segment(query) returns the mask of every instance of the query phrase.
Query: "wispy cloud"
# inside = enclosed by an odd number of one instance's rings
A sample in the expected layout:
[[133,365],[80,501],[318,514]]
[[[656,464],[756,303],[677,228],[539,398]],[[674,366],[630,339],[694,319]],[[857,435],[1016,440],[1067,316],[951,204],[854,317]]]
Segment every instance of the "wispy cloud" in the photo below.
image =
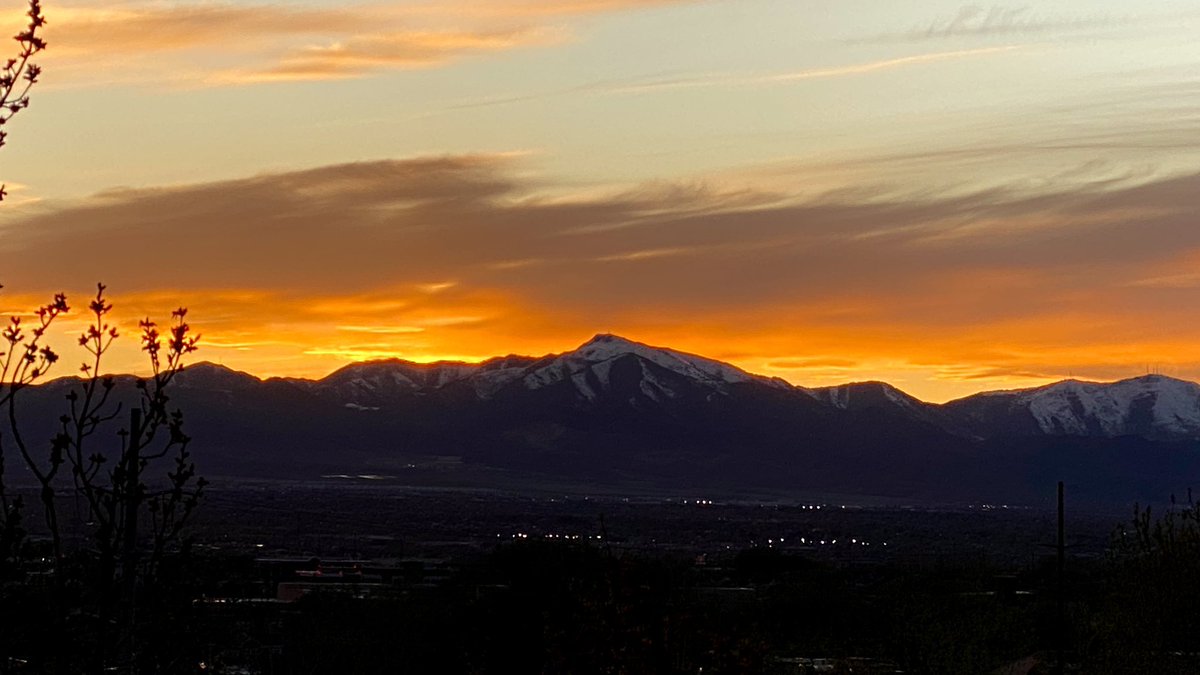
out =
[[237,53],[251,52],[259,49],[262,41],[281,37],[352,33],[370,28],[374,12],[310,8],[291,8],[274,5],[252,5],[196,2],[166,5],[158,3],[114,4],[55,9],[53,22],[47,27],[47,33],[54,42],[54,51],[62,55],[106,58],[111,56],[188,50],[203,47],[212,47]]
[[1156,276],[1134,280],[1128,284],[1135,287],[1171,289],[1169,288],[1181,289],[1200,288],[1200,272],[1186,272],[1182,273],[1162,276]]
[[857,368],[861,364],[855,360],[833,357],[795,357],[793,358],[783,358],[771,361],[766,364],[771,370],[792,371],[804,371],[816,369],[847,370]]
[[424,332],[424,328],[416,326],[337,326],[337,330],[346,332],[376,334],[389,335],[398,335]]
[[993,47],[925,53],[839,66],[804,69],[768,74],[749,74],[741,75],[719,74],[696,77],[683,77],[622,84],[596,86],[595,90],[605,93],[616,94],[636,93],[672,89],[720,87],[739,87],[760,85],[784,84],[806,80],[834,78],[869,74],[876,72],[939,62],[993,55],[1022,49],[1025,45],[1007,45]]
[[356,78],[384,70],[424,68],[439,66],[466,56],[533,46],[545,46],[562,40],[561,36],[545,28],[529,27],[495,32],[406,32],[360,36],[322,46],[309,46],[296,49],[282,56],[273,64],[258,68],[226,70],[213,75],[208,82],[222,84],[250,84],[266,82],[301,81]]
[[601,262],[630,262],[649,261],[664,258],[691,254],[697,252],[695,248],[681,247],[646,249],[601,256],[595,259]]
[[963,366],[943,365],[938,370],[938,377],[949,380],[1000,380],[1027,379],[1042,382],[1057,380],[1063,378],[1062,374],[1024,370],[1018,368],[999,366],[979,366],[967,365]]
[[406,10],[414,14],[449,15],[463,17],[488,18],[526,17],[531,18],[569,16],[646,9],[664,6],[686,4],[697,0],[562,0],[558,2],[543,2],[539,0],[491,0],[487,3],[474,0],[428,0],[410,6]]
[[[485,3],[468,3],[455,0],[434,0],[418,3],[365,3],[334,8],[196,1],[165,4],[156,2],[96,3],[56,9],[45,34],[55,47],[47,55],[47,64],[55,66],[56,83],[95,84],[114,81],[164,82],[211,85],[354,78],[386,70],[436,67],[466,57],[529,47],[551,45],[569,39],[570,34],[563,22],[577,15],[634,10],[683,2],[679,0],[643,1],[627,0],[532,3],[503,0]],[[144,59],[147,54],[157,54],[155,61]]]
[[882,43],[893,42],[916,42],[957,38],[977,38],[1006,37],[1036,38],[1051,35],[1091,32],[1127,25],[1139,18],[1129,15],[1117,16],[1103,13],[1079,14],[1075,15],[1049,14],[1035,10],[1026,5],[1016,6],[995,5],[986,7],[975,3],[961,7],[955,14],[935,18],[924,24],[914,26],[906,31],[880,34],[850,42]]

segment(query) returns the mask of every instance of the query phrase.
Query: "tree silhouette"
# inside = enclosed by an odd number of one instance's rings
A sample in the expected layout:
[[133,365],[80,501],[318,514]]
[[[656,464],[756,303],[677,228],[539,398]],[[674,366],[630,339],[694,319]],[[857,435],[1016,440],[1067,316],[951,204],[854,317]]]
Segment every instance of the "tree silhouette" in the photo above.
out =
[[[89,626],[82,626],[76,635],[97,645],[78,654],[90,654],[100,664],[128,664],[138,657],[135,635],[151,616],[144,612],[135,620],[140,601],[154,594],[160,563],[177,544],[207,484],[197,473],[189,451],[181,411],[169,408],[168,386],[183,368],[185,356],[196,350],[198,338],[186,322],[186,309],[176,309],[164,334],[150,318],[140,321],[141,345],[150,362],[150,375],[142,378],[116,378],[103,372],[104,356],[121,334],[109,317],[112,307],[101,283],[88,305],[93,317],[77,340],[90,358],[79,367],[82,375],[66,388],[64,409],[50,438],[38,444],[30,430],[49,426],[22,408],[27,390],[46,377],[61,358],[45,341],[50,326],[70,309],[63,293],[35,311],[32,328],[15,315],[1,335],[4,349],[0,354],[0,403],[8,414],[0,427],[0,462],[16,457],[37,483],[38,502],[49,541],[49,570],[53,583],[49,603],[59,619],[72,612],[95,618]],[[25,527],[22,498],[7,487],[0,472],[0,555],[9,578],[23,570]],[[86,506],[86,515],[68,524],[60,512],[62,505],[80,499]],[[65,531],[86,532],[85,539],[67,542]]]
[[[8,614],[17,600],[25,610],[19,631],[6,623],[0,630],[0,673],[28,665],[41,672],[136,672],[145,658],[137,637],[156,619],[145,601],[154,596],[158,567],[180,538],[206,486],[192,461],[180,411],[171,409],[167,389],[199,342],[186,321],[187,309],[178,308],[165,328],[148,318],[139,322],[141,349],[148,357],[150,374],[141,378],[119,378],[103,373],[104,358],[120,334],[102,283],[88,303],[91,320],[77,339],[87,356],[74,383],[54,385],[53,392],[66,388],[62,414],[47,421],[24,407],[30,388],[43,383],[61,358],[47,341],[53,324],[71,309],[62,292],[27,316],[14,315],[0,333],[0,519],[0,582],[17,581],[17,585],[0,585],[0,604]],[[14,37],[20,48],[0,69],[0,146],[6,139],[5,123],[29,105],[29,92],[43,71],[30,59],[47,47],[38,32],[46,23],[39,0],[29,0],[28,25]],[[6,480],[5,469],[23,467],[37,486],[35,501],[49,541],[49,550],[33,556],[24,496]],[[66,502],[84,503],[86,516],[63,517],[61,506]],[[53,584],[43,592],[27,582],[34,573],[47,573]],[[84,536],[68,537],[68,526]]]
[[[60,418],[60,428],[52,442],[49,460],[52,466],[67,464],[73,479],[73,489],[86,499],[103,582],[107,583],[115,573],[119,561],[126,568],[133,567],[134,560],[118,560],[118,555],[130,555],[129,537],[136,537],[137,512],[145,506],[151,518],[152,548],[151,569],[157,565],[168,542],[179,535],[206,482],[197,476],[187,448],[190,439],[182,432],[183,413],[168,409],[167,386],[182,369],[184,356],[196,350],[197,337],[189,334],[185,308],[175,309],[165,344],[156,324],[148,318],[140,321],[142,348],[149,357],[152,375],[136,381],[139,400],[130,412],[129,425],[119,430],[119,448],[106,450],[97,447],[97,432],[122,416],[123,403],[111,400],[115,384],[113,377],[101,375],[102,358],[120,334],[107,318],[113,307],[104,296],[105,287],[99,283],[95,297],[88,303],[93,319],[78,341],[91,357],[79,368],[85,376],[80,386],[66,395],[70,410]],[[150,489],[143,479],[151,464],[170,455],[173,459],[172,469],[166,472],[166,488]],[[132,570],[124,569],[121,576],[129,578]]]
[[[6,347],[0,355],[0,406],[7,408],[9,427],[15,430],[17,421],[16,403],[18,393],[44,376],[58,360],[57,354],[42,342],[48,329],[57,317],[69,310],[65,295],[57,294],[52,302],[36,309],[37,325],[31,329],[24,327],[20,316],[12,316],[9,324],[0,334]],[[0,532],[0,570],[10,574],[20,561],[20,550],[25,534],[23,526],[23,500],[21,495],[11,495],[5,484],[4,434],[0,433]],[[43,489],[40,493],[43,501],[53,502],[53,490],[50,486],[57,470],[41,471],[21,439],[18,431],[9,435],[16,441],[26,465],[30,467]],[[58,533],[55,511],[52,506],[46,513],[48,528],[53,532]],[[55,538],[55,550],[61,550],[60,542]]]
[[1196,673],[1195,655],[1200,649],[1200,617],[1195,610],[1200,602],[1200,504],[1193,499],[1189,489],[1186,501],[1177,501],[1172,494],[1169,505],[1157,512],[1149,507],[1135,509],[1133,518],[1118,527],[1113,537],[1110,575],[1106,582],[1107,595],[1090,622],[1092,634],[1084,652],[1091,660],[1089,673]]
[[[42,71],[40,67],[32,62],[31,58],[46,48],[46,42],[37,34],[46,23],[39,0],[29,0],[28,22],[24,30],[13,37],[20,47],[15,56],[8,59],[0,73],[0,148],[6,143],[7,132],[4,128],[12,117],[29,106],[29,90],[37,82]],[[7,195],[4,185],[0,185],[0,201]]]

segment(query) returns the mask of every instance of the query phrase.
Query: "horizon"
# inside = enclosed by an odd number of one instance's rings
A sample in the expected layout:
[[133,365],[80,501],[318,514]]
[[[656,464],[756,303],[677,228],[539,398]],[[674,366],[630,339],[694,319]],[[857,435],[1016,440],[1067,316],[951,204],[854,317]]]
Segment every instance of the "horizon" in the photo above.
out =
[[[607,333],[600,333],[570,349],[538,354],[524,354],[513,352],[493,355],[478,361],[448,360],[414,361],[398,357],[384,357],[346,363],[326,373],[314,376],[285,376],[260,374],[203,358],[184,365],[184,370],[206,366],[220,368],[237,374],[246,375],[263,382],[275,379],[298,380],[318,382],[328,378],[339,372],[359,366],[395,363],[421,367],[456,366],[480,366],[491,361],[513,358],[541,359],[566,355],[586,346],[599,338],[608,337],[652,349],[669,351],[686,356],[692,356],[737,367],[751,376],[768,379],[784,379],[744,369],[736,365],[713,359],[705,355],[682,351],[666,345],[651,345],[624,336]],[[985,389],[964,396],[943,400],[929,400],[918,397],[886,380],[871,378],[810,387],[788,381],[791,386],[814,390],[875,383],[891,386],[923,403],[939,405],[973,396],[1033,390],[1070,382],[1085,384],[1108,385],[1150,378],[1161,378],[1200,385],[1200,382],[1157,372],[1147,372],[1140,375],[1134,375],[1108,380],[1092,380],[1072,376],[1038,385],[1008,389]],[[108,373],[117,376],[140,376],[135,372]],[[53,375],[49,381],[75,376]]]
[[[77,308],[54,333],[67,364],[89,287],[106,282],[123,333],[133,336],[137,319],[188,306],[204,359],[266,376],[316,377],[370,357],[477,362],[500,353],[553,353],[598,329],[694,353],[807,388],[881,379],[924,401],[948,401],[978,392],[1035,387],[1072,377],[1109,382],[1153,370],[1200,381],[1200,294],[1200,192],[1198,0],[1173,0],[1148,6],[1072,0],[1051,7],[973,6],[943,0],[907,6],[774,0],[600,0],[552,5],[502,0],[480,6],[455,0],[255,2],[73,0],[46,6],[44,70],[28,110],[8,124],[0,221],[8,256],[0,312],[21,315],[64,288]],[[124,373],[142,368],[135,338],[119,340],[108,367]],[[14,31],[21,25],[19,2],[0,13]]]

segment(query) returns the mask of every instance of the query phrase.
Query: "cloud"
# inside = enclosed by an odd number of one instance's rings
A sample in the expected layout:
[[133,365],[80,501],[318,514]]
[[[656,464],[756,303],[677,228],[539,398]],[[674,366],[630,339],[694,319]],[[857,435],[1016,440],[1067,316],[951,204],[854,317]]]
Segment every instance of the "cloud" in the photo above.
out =
[[712,73],[699,75],[649,79],[609,80],[539,93],[474,99],[445,106],[446,111],[507,105],[555,98],[573,94],[614,95],[631,95],[684,89],[727,88],[782,85],[804,81],[857,76],[895,69],[999,54],[1025,49],[1028,45],[1015,44],[959,50],[921,53],[836,66],[795,70],[771,73]]
[[[616,302],[632,287],[686,304],[737,305],[753,298],[788,298],[821,304],[828,295],[877,294],[880,288],[920,288],[952,279],[956,285],[1009,290],[1029,279],[1050,284],[1082,265],[1162,259],[1200,240],[1187,215],[1193,211],[1198,178],[1186,176],[1114,188],[1102,184],[1043,196],[991,190],[965,194],[842,200],[838,194],[792,204],[765,192],[759,201],[726,201],[722,188],[648,189],[570,200],[539,198],[543,186],[520,179],[512,158],[478,155],[336,165],[213,183],[146,189],[113,189],[76,203],[46,203],[38,214],[21,216],[5,225],[8,274],[39,285],[62,279],[80,285],[100,276],[150,291],[165,280],[145,273],[152,261],[171,262],[171,288],[210,288],[216,278],[232,288],[312,293],[369,290],[382,281],[433,301],[480,285],[525,284],[521,291],[564,300],[603,279],[592,299]],[[32,251],[54,251],[54,270],[28,256]],[[868,308],[870,303],[842,302],[839,306]]]
[[861,364],[857,361],[848,359],[836,358],[808,357],[798,357],[774,360],[766,364],[771,370],[808,370],[817,368],[824,369],[840,370],[853,369]]
[[425,328],[414,326],[337,326],[337,330],[349,332],[388,335],[418,333],[423,332]]
[[1195,288],[1200,287],[1200,271],[1196,271],[1162,276],[1158,276],[1132,281],[1129,285],[1136,287],[1161,288]]
[[925,53],[839,66],[805,69],[769,74],[736,75],[722,74],[654,80],[639,82],[597,86],[595,90],[603,93],[614,94],[640,93],[662,90],[719,87],[736,87],[785,84],[808,80],[854,76],[918,65],[998,54],[1023,49],[1023,44]]
[[159,4],[155,3],[55,9],[55,20],[46,29],[56,52],[89,57],[189,50],[201,47],[214,47],[239,52],[257,49],[255,42],[281,37],[352,33],[369,29],[374,13],[312,8],[291,8],[274,5],[250,5],[205,3]]
[[[562,42],[570,36],[563,23],[579,15],[632,10],[684,2],[680,0],[652,2],[629,0],[552,3],[509,2],[467,3],[450,0],[434,0],[421,3],[368,3],[339,7],[289,7],[284,5],[194,1],[165,4],[153,2],[99,3],[54,9],[45,35],[53,46],[44,59],[54,74],[53,84],[93,85],[116,81],[208,85],[353,78],[387,70],[435,67],[466,57]],[[12,13],[9,22],[18,26],[20,17]]]
[[1041,382],[1052,381],[1063,379],[1060,375],[1054,375],[1045,373],[1017,370],[1010,368],[992,368],[964,375],[960,375],[957,377],[975,380],[1010,380],[1015,378],[1035,380]]
[[265,82],[298,81],[357,78],[382,70],[424,68],[442,65],[463,56],[509,50],[521,47],[549,45],[561,40],[553,32],[543,28],[519,28],[510,30],[490,32],[401,32],[360,36],[322,46],[309,46],[293,50],[279,58],[275,64],[257,69],[241,70],[235,69],[217,73],[208,81],[216,83],[249,84]]
[[661,248],[640,250],[600,256],[595,259],[601,262],[629,262],[650,261],[662,258],[687,255],[697,252],[696,248],[674,247],[672,248]]
[[[730,201],[721,197],[738,189],[694,183],[551,199],[540,196],[551,186],[531,182],[513,157],[474,155],[345,164],[217,182],[146,189],[114,189],[75,203],[42,203],[38,213],[12,216],[2,223],[7,286],[36,292],[85,292],[99,278],[118,293],[129,321],[182,304],[223,354],[265,374],[310,374],[355,354],[480,358],[513,351],[540,353],[565,349],[602,329],[716,356],[736,345],[743,367],[782,372],[798,382],[914,376],[918,371],[953,388],[1029,380],[1035,375],[1074,371],[1092,377],[1148,362],[1200,363],[1200,322],[1178,308],[1200,303],[1200,288],[1176,281],[1194,273],[1200,246],[1194,215],[1200,208],[1200,173],[1130,183],[1062,186],[1051,193],[993,190],[970,193],[853,193],[787,201],[772,193]],[[35,297],[7,297],[2,310],[20,311]]]
[[962,8],[951,18],[936,20],[921,29],[910,32],[908,36],[914,39],[924,39],[992,35],[1030,35],[1048,32],[1071,31],[1108,27],[1122,23],[1122,19],[1106,15],[1066,17],[1062,16],[1037,16],[1026,6],[1011,7],[995,6],[985,9],[978,5],[969,5]]
[[1149,20],[1149,17],[1090,13],[1085,15],[1048,14],[1035,11],[1028,6],[1013,6],[995,5],[988,7],[976,4],[962,6],[954,15],[941,16],[902,32],[878,34],[857,42],[879,43],[900,42],[915,42],[961,38],[1016,37],[1029,38],[1053,35],[1059,36],[1077,33],[1090,33],[1129,25],[1133,22]]
[[967,129],[969,141],[956,143],[897,144],[882,151],[818,162],[806,157],[781,158],[769,163],[736,167],[717,177],[721,181],[741,180],[763,191],[801,193],[810,198],[836,191],[842,201],[876,201],[893,198],[904,199],[927,186],[938,186],[931,196],[964,195],[993,191],[997,200],[1010,201],[1019,195],[1070,193],[1078,189],[1096,191],[1146,183],[1176,173],[1193,170],[1200,155],[1200,125],[1194,114],[1197,90],[1179,81],[1173,86],[1121,86],[1093,93],[1086,105],[1066,105],[1036,119],[1014,114]]

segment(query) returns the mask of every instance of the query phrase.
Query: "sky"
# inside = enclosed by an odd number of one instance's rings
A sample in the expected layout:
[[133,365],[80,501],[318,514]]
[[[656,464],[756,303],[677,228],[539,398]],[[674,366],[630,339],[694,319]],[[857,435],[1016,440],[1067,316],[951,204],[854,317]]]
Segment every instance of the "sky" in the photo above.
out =
[[[0,168],[10,196],[0,205],[0,311],[18,316],[63,290],[75,309],[52,334],[68,362],[96,282],[107,284],[123,334],[107,365],[112,371],[145,371],[135,340],[137,320],[187,306],[205,359],[262,376],[318,377],[355,360],[395,357],[425,361],[567,351],[603,332],[705,355],[807,387],[883,379],[928,402],[989,390],[1035,386],[1065,378],[1112,380],[1153,372],[1200,380],[1200,40],[1200,0],[1070,0],[1033,4],[966,4],[941,0],[478,0],[249,2],[45,0],[47,49],[30,107],[12,120]],[[6,0],[0,18],[16,33],[24,7]]]

